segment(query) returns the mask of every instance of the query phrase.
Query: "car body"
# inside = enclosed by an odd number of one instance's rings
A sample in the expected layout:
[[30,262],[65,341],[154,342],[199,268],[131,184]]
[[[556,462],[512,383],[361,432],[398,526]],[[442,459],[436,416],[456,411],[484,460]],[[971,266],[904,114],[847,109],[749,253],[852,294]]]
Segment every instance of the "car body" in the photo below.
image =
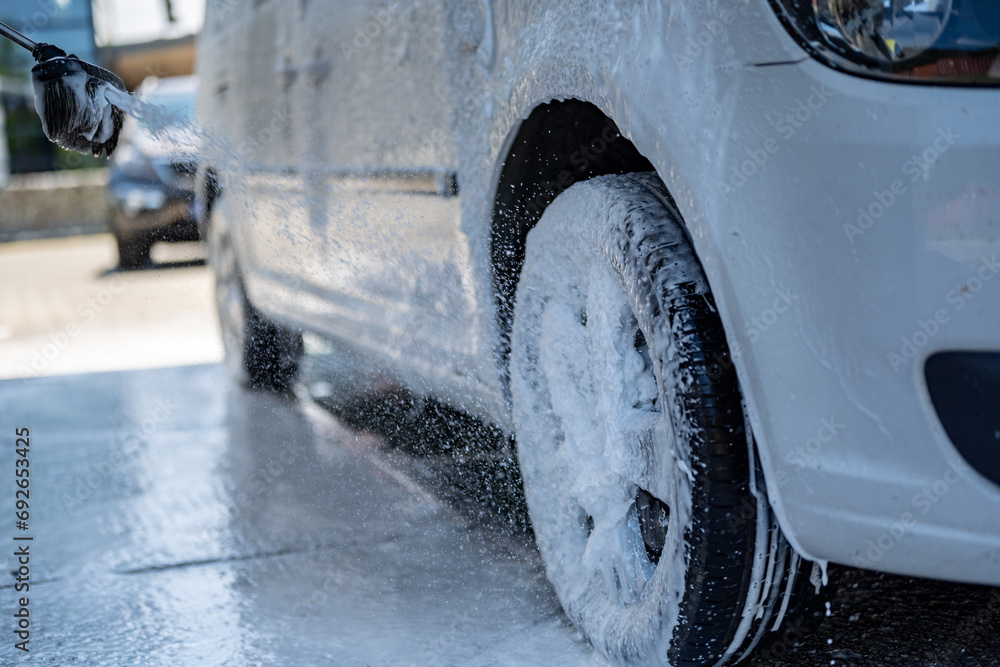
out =
[[[788,30],[775,2],[748,0],[728,7],[703,2],[579,3],[480,2],[302,3],[270,0],[247,15],[209,9],[199,55],[203,123],[228,148],[207,156],[201,210],[207,210],[217,189],[231,196],[225,212],[251,303],[273,320],[332,338],[418,393],[430,395],[512,432],[507,365],[511,308],[527,227],[572,183],[600,174],[655,170],[681,215],[718,307],[741,388],[772,510],[789,541],[803,557],[901,574],[1000,586],[1000,439],[998,388],[1000,349],[1000,153],[1000,91],[994,86],[923,85],[855,74],[819,61]],[[946,401],[963,390],[967,400]]]
[[192,211],[198,146],[194,127],[197,80],[194,76],[165,78],[148,77],[136,92],[148,103],[155,106],[158,115],[138,120],[128,117],[123,128],[118,149],[111,158],[108,191],[111,214],[111,227],[118,243],[122,266],[135,267],[148,262],[150,247],[154,241],[192,241],[198,239],[197,225]]

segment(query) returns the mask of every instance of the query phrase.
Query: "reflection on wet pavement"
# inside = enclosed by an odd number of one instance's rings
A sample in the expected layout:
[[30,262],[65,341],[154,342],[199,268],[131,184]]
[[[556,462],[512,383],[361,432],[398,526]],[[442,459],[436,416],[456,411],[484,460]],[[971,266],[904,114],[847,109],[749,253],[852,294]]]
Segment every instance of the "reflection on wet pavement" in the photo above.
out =
[[[360,368],[318,342],[304,360],[297,400],[234,389],[215,363],[222,356],[208,271],[168,245],[149,271],[119,272],[110,235],[2,245],[0,251],[0,379],[0,395],[0,539],[14,545],[14,428],[31,428],[31,653],[14,650],[15,579],[0,581],[0,664],[95,665],[556,665],[601,664],[559,610],[532,543],[511,444],[498,432],[435,403],[420,401],[389,386],[359,382]],[[1000,666],[1000,590],[848,570],[829,619],[797,647],[781,642],[754,666]],[[358,398],[337,390],[340,383],[379,391]],[[8,573],[17,566],[13,547],[2,551]]]
[[[7,641],[0,649],[3,661],[99,665],[534,664],[582,664],[596,659],[563,617],[530,544],[477,526],[433,495],[398,466],[385,465],[378,452],[386,449],[378,436],[354,432],[312,404],[234,389],[215,365],[1,382],[4,433],[26,424],[32,433],[32,652],[23,656]],[[4,447],[0,470],[13,470],[13,452]]]

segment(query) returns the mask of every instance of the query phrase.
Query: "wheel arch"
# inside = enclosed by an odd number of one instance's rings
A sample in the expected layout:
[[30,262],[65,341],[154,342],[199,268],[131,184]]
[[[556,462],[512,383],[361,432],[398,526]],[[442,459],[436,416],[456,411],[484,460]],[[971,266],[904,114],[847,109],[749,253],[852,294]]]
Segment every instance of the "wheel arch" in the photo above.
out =
[[[655,167],[661,160],[643,153],[638,145],[619,132],[617,122],[595,104],[581,99],[571,98],[538,104],[510,133],[506,150],[501,152],[499,173],[496,177],[490,224],[490,269],[494,293],[497,334],[495,353],[506,399],[510,400],[509,374],[510,336],[513,319],[514,298],[524,257],[526,237],[554,198],[575,183],[602,175],[646,171],[662,172]],[[719,263],[725,261],[712,244],[711,234],[687,226],[682,207],[673,202],[712,289],[730,344],[738,346],[729,363],[735,364],[754,437],[754,448],[763,459],[773,459],[769,443],[759,435],[754,421],[760,417],[754,383],[750,381],[752,350],[740,344],[736,326],[739,306],[726,272]],[[770,502],[785,534],[798,552],[812,559],[818,557],[803,549],[785,506],[785,495],[780,484],[767,484]],[[618,136],[601,150],[582,151],[605,133],[607,127]],[[682,190],[670,193],[672,183],[666,183],[668,197],[678,196],[690,206],[692,199],[685,196],[685,183],[672,182]],[[764,465],[765,480],[773,480],[775,476],[773,465]]]
[[527,234],[539,220],[546,207],[562,192],[575,183],[603,175],[655,170],[653,165],[619,129],[615,121],[594,104],[576,99],[549,101],[536,106],[515,130],[503,158],[496,184],[490,228],[490,258],[499,335],[497,354],[504,374],[504,388],[508,391],[506,368],[510,350],[509,340],[513,317],[514,298],[524,256]]

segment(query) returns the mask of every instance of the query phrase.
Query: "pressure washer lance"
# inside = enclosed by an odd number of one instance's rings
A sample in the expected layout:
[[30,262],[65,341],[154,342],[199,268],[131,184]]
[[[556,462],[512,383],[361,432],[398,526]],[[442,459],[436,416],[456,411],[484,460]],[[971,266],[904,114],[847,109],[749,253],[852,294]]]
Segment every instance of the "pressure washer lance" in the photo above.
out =
[[41,120],[44,132],[51,141],[66,149],[108,158],[116,148],[124,117],[123,109],[132,110],[133,104],[123,81],[111,72],[82,60],[53,45],[33,42],[7,25],[0,23],[0,33],[16,44],[30,51],[37,63],[31,70],[35,108]]

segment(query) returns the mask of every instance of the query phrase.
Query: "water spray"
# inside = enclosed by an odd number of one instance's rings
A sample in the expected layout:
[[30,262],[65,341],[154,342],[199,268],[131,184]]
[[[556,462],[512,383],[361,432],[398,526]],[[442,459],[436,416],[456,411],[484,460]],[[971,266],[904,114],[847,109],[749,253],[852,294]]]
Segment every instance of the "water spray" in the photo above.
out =
[[124,117],[124,110],[132,110],[133,104],[123,81],[112,72],[82,60],[53,45],[34,42],[0,21],[0,33],[16,44],[30,51],[37,63],[31,70],[35,108],[42,122],[42,127],[49,140],[66,149],[108,158],[116,148]]

